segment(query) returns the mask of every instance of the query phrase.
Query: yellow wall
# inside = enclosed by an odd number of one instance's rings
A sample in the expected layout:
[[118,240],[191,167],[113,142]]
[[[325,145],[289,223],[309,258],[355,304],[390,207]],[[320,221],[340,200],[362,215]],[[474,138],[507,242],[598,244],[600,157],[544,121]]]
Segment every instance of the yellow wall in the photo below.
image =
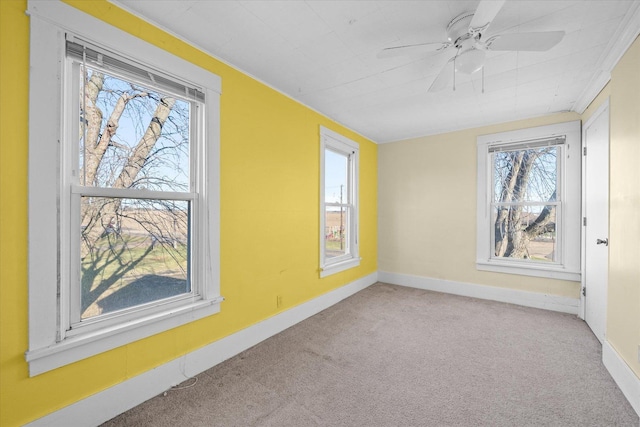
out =
[[493,286],[574,298],[579,296],[580,282],[546,279],[534,277],[480,271],[476,270],[476,250],[477,136],[580,119],[576,113],[566,113],[413,139],[379,145],[379,271]]
[[[24,353],[27,349],[27,227],[28,85],[29,19],[25,14],[26,0],[1,0],[0,5],[1,96],[0,157],[1,213],[0,240],[1,344],[0,426],[18,425],[43,416],[271,316],[371,273],[377,271],[377,146],[296,102],[104,1],[75,0],[67,3],[207,69],[222,77],[221,118],[221,293],[226,299],[219,314],[113,350],[29,379]],[[360,267],[319,280],[319,128],[321,124],[360,143],[360,250],[362,259]],[[276,307],[277,296],[281,296],[283,306]]]

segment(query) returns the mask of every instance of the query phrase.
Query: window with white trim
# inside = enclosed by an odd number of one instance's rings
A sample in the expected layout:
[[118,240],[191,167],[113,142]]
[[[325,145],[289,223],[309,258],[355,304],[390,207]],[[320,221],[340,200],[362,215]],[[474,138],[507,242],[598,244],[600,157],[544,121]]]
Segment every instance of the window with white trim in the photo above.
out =
[[558,124],[478,137],[478,205],[477,268],[482,270],[575,280],[579,280],[580,270],[580,121]]
[[360,261],[358,253],[358,174],[359,147],[357,143],[341,135],[321,126],[320,131],[321,148],[320,153],[321,164],[320,195],[320,233],[320,276],[324,277],[359,265]]
[[59,2],[30,2],[31,44],[29,215],[29,350],[26,355],[32,376],[218,312],[221,299],[219,292],[219,77]]

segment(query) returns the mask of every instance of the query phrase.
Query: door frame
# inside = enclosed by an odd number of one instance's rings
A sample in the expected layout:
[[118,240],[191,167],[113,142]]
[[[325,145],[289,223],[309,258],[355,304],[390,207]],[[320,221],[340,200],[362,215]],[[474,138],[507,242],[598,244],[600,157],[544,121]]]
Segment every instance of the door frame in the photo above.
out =
[[[584,292],[586,285],[586,226],[584,221],[586,217],[586,157],[583,153],[582,157],[581,174],[582,179],[581,194],[581,213],[582,219],[581,246],[581,275],[580,300],[578,312],[578,317],[584,321],[586,318],[586,299]],[[583,152],[586,147],[586,131],[590,126],[601,114],[605,113],[609,114],[610,97],[607,97],[603,103],[596,110],[582,126],[582,140],[581,144]],[[610,147],[610,119],[607,127],[609,136],[608,147]],[[607,176],[607,186],[609,186],[610,180]],[[606,323],[605,328],[606,331]]]

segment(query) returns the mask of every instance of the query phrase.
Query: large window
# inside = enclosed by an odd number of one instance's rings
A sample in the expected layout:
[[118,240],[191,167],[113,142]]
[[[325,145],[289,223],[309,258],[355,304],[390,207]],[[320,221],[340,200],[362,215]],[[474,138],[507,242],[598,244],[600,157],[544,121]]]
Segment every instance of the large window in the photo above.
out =
[[[218,246],[218,111],[220,78],[57,2],[31,3],[32,25],[30,140],[30,348],[26,355],[33,375],[74,361],[219,311]],[[39,18],[43,15],[57,23],[52,24]]]
[[478,137],[478,269],[578,280],[580,254],[579,250],[580,210],[580,126],[578,122],[562,124]]
[[357,226],[358,214],[357,206],[358,196],[357,184],[358,170],[358,144],[328,129],[321,127],[321,240],[320,254],[321,277],[359,265],[358,246],[358,230]]

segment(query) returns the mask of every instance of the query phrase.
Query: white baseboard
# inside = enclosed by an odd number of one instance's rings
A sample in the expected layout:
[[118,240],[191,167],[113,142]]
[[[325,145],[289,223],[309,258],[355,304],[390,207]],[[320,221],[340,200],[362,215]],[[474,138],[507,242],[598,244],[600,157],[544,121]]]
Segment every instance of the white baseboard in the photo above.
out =
[[518,290],[452,281],[440,279],[379,271],[378,278],[380,282],[452,294],[509,303],[525,306],[544,309],[578,315],[579,298],[571,298]]
[[224,361],[274,335],[329,307],[377,282],[377,272],[348,284],[258,323],[206,346],[84,399],[30,423],[26,426],[59,426],[63,425],[68,427],[98,425],[182,382],[187,379]]
[[602,350],[602,355],[603,363],[616,383],[638,415],[640,416],[640,380],[609,342],[605,340]]

